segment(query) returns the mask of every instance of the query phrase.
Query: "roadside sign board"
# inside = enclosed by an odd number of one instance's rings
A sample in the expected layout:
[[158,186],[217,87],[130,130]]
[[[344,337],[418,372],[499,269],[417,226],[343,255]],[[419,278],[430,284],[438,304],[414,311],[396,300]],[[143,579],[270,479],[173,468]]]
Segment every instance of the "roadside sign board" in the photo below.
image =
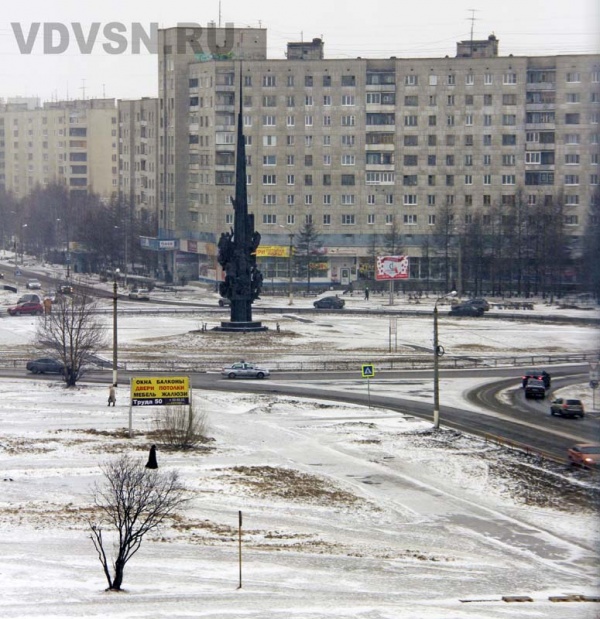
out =
[[597,380],[591,380],[589,384],[590,388],[594,390],[598,389],[600,382]]
[[375,376],[375,372],[374,367],[372,364],[365,364],[363,365],[362,366],[362,377],[365,378],[372,378]]
[[136,377],[131,379],[131,404],[134,406],[155,406],[175,404],[190,404],[190,396],[189,377],[185,376],[162,376],[160,377]]
[[590,381],[596,381],[600,380],[600,374],[599,365],[596,361],[596,363],[590,363],[589,366],[589,377]]

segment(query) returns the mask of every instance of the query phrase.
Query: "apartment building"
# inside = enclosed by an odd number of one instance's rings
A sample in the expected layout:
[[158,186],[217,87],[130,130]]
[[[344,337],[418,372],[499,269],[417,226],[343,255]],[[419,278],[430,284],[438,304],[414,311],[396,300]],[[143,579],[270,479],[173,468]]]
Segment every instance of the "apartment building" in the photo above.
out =
[[[559,199],[565,203],[565,226],[572,237],[582,235],[594,191],[598,190],[600,141],[600,57],[588,55],[518,57],[499,55],[499,42],[493,35],[483,41],[459,41],[454,58],[325,59],[323,40],[288,44],[287,59],[274,60],[266,58],[266,30],[210,27],[194,34],[175,28],[159,32],[159,107],[160,191],[158,207],[159,235],[146,241],[146,248],[164,252],[164,265],[176,277],[216,274],[216,241],[233,223],[235,129],[240,98],[247,154],[248,198],[264,247],[285,248],[308,220],[313,222],[323,241],[322,279],[333,282],[351,282],[392,228],[399,233],[403,252],[411,256],[412,277],[420,277],[420,263],[437,229],[441,212],[452,210],[455,235],[475,212],[525,199],[529,206]],[[261,257],[263,272],[285,277],[287,265],[273,254]]]
[[114,99],[80,100],[49,102],[34,108],[27,100],[0,104],[0,188],[12,192],[18,197],[26,196],[37,184],[43,186],[53,182],[64,183],[72,192],[83,191],[93,191],[107,198],[118,189],[118,135],[117,112]]
[[122,196],[126,198],[131,206],[131,213],[144,222],[156,216],[158,205],[158,142],[159,118],[157,98],[143,98],[139,100],[118,100],[119,136],[119,189]]

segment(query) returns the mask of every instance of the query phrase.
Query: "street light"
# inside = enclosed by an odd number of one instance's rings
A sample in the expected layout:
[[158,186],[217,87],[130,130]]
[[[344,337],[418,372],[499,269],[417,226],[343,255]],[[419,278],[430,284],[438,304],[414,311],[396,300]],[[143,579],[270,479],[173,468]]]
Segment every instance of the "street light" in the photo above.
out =
[[117,285],[118,287],[117,279],[120,272],[120,269],[115,269],[114,273],[113,288],[113,354],[112,381],[113,385],[117,386],[117,366],[118,360],[117,347],[118,343],[117,334]]
[[455,290],[448,293],[437,298],[434,305],[433,314],[433,343],[434,365],[434,394],[433,417],[434,428],[439,429],[439,410],[440,406],[439,401],[439,358],[443,353],[439,345],[438,336],[438,310],[437,306],[438,302],[445,298],[451,297],[455,297],[457,293]]
[[27,222],[26,224],[22,224],[21,241],[21,264],[24,264],[24,246],[25,230],[28,226]]
[[289,300],[288,305],[293,305],[293,243],[294,233],[290,231],[285,225],[279,224],[279,227],[283,228],[288,230],[289,239],[288,256],[288,294]]

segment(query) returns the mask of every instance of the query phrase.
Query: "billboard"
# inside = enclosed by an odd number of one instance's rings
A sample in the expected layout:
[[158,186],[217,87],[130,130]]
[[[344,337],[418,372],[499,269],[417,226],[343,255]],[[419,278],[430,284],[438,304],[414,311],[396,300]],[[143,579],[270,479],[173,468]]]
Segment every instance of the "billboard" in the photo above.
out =
[[131,404],[134,406],[151,406],[177,404],[190,404],[190,398],[189,377],[169,377],[163,376],[161,377],[135,377],[131,379]]
[[376,260],[376,268],[375,279],[378,281],[392,280],[409,279],[409,256],[378,256]]

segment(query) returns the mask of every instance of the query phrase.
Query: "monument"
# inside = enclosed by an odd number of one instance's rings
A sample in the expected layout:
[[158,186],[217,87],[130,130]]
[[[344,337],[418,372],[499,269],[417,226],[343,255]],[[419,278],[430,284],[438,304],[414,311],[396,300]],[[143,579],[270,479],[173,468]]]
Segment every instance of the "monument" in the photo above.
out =
[[256,264],[256,251],[260,243],[261,236],[254,228],[254,215],[248,213],[245,142],[242,126],[242,80],[240,75],[239,109],[237,127],[235,198],[231,198],[234,211],[234,225],[230,232],[222,233],[218,245],[218,260],[226,276],[219,286],[220,295],[230,300],[231,321],[221,323],[220,327],[215,328],[219,331],[265,331],[269,329],[258,322],[252,320],[252,302],[260,296],[263,277]]

